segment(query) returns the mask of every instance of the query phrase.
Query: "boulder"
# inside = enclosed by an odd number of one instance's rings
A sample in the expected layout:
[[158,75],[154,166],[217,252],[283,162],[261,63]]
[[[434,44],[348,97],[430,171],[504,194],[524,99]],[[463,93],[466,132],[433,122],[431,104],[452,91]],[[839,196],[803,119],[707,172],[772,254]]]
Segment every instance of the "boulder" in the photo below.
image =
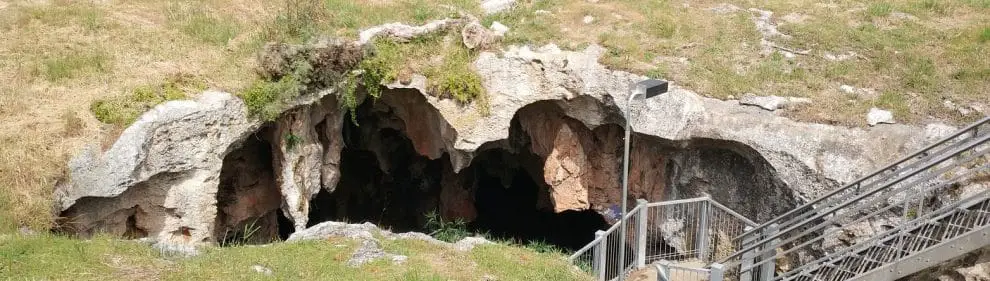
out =
[[867,122],[870,126],[874,126],[878,124],[892,124],[896,123],[893,116],[892,112],[874,107],[870,109],[867,115]]
[[486,15],[494,14],[508,10],[514,7],[516,3],[516,0],[481,0],[480,6]]

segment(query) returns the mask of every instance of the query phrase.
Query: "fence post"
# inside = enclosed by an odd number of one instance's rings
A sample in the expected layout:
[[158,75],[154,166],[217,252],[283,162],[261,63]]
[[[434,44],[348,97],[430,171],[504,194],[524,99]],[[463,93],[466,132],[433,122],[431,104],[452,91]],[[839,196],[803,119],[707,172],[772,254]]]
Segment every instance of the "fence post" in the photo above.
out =
[[712,263],[710,266],[710,274],[709,281],[723,281],[724,279],[724,265],[717,263]]
[[[753,278],[755,269],[751,268],[754,262],[755,254],[758,249],[754,249],[743,253],[741,258],[740,269],[740,281],[754,281]],[[753,233],[743,238],[741,249],[744,249],[752,245],[756,242],[758,237],[758,233]],[[750,226],[746,226],[744,229],[744,232],[748,232],[754,229]]]
[[608,237],[604,231],[599,230],[595,232],[595,240],[599,241],[599,243],[593,247],[593,264],[592,268],[596,276],[596,280],[605,281],[605,276],[606,270]]
[[669,268],[670,262],[666,260],[662,260],[658,262],[656,266],[657,270],[657,280],[660,281],[675,281],[671,279]]
[[699,202],[699,216],[696,235],[696,244],[695,246],[698,254],[697,258],[702,262],[707,263],[709,236],[709,213],[710,203],[708,200]]
[[638,210],[636,232],[636,264],[637,268],[641,268],[645,267],[646,261],[646,250],[647,232],[648,208],[646,205],[648,201],[641,199],[637,199],[637,206]]
[[[779,239],[775,239],[764,244],[761,248],[765,253],[763,255],[760,259],[762,261],[770,261],[762,264],[760,267],[760,280],[769,280],[773,279],[775,268],[775,262],[774,257],[776,254],[776,244]],[[777,224],[770,224],[764,231],[764,237],[770,237],[778,233],[779,227]]]

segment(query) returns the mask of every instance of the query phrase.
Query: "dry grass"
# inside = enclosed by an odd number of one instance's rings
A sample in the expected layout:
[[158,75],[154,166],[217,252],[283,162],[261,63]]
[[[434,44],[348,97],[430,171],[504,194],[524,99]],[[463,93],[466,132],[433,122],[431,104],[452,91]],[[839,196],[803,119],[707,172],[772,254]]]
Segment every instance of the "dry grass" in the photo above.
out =
[[[128,96],[144,87],[160,85],[175,73],[188,73],[205,82],[206,87],[233,90],[252,79],[253,51],[249,50],[253,28],[270,16],[268,6],[260,1],[209,1],[205,2],[107,1],[13,1],[0,6],[0,64],[0,124],[0,141],[5,145],[0,151],[0,224],[7,229],[14,223],[44,230],[51,224],[51,194],[53,186],[62,175],[68,157],[84,145],[96,143],[107,135],[114,136],[120,129],[100,123],[89,110],[95,100]],[[234,33],[213,29],[202,17],[208,13],[236,28]],[[192,5],[201,13],[190,13],[186,17],[170,16],[169,11]],[[220,44],[228,35],[231,39]]]
[[[498,21],[511,27],[508,43],[556,43],[565,48],[579,48],[593,42],[609,48],[602,62],[610,67],[668,79],[707,96],[718,98],[740,97],[744,93],[808,97],[814,100],[814,106],[787,113],[791,117],[801,120],[855,126],[865,126],[865,114],[872,105],[890,109],[901,122],[919,123],[934,119],[962,123],[981,117],[979,113],[963,115],[942,105],[947,100],[963,105],[979,103],[986,107],[990,88],[990,38],[990,16],[990,2],[983,0],[949,0],[836,1],[825,3],[818,1],[669,1],[618,0],[614,1],[533,1],[524,3],[521,8],[487,18],[485,22]],[[761,34],[753,23],[754,13],[749,8],[771,10],[779,31],[787,36],[767,38],[778,46],[807,53],[788,58],[779,52],[761,52]],[[843,84],[874,89],[877,95],[861,96],[842,93],[838,89]],[[741,10],[715,14],[711,9],[724,3],[733,4]],[[825,57],[856,53],[849,60],[835,61]],[[587,15],[595,19],[589,24],[582,22]]]

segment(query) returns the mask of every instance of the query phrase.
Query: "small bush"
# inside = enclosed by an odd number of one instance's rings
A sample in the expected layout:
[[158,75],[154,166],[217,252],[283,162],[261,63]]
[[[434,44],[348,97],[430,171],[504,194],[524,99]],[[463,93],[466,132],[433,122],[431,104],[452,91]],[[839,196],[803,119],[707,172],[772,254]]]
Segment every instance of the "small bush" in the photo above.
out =
[[302,138],[299,136],[292,133],[288,133],[290,134],[285,135],[285,141],[287,150],[291,151],[292,150],[299,144],[302,142]]
[[[485,98],[485,93],[481,78],[477,73],[470,68],[470,64],[473,57],[469,50],[462,48],[458,48],[445,55],[442,65],[430,69],[426,71],[426,76],[431,82],[431,89],[438,95],[442,97],[451,98],[461,103],[468,103]],[[483,112],[488,112],[487,103],[483,102],[478,104]]]
[[270,81],[262,79],[257,80],[247,89],[240,94],[251,114],[258,118],[267,121],[275,120],[284,108],[286,102],[290,99],[298,96],[306,90],[306,86],[310,80],[309,76],[312,71],[312,67],[307,61],[301,60],[293,63],[291,72],[275,81]]
[[465,221],[461,219],[457,219],[453,221],[446,221],[435,211],[432,211],[426,214],[427,221],[425,227],[430,233],[428,234],[440,240],[453,243],[471,235],[467,229],[467,225]]

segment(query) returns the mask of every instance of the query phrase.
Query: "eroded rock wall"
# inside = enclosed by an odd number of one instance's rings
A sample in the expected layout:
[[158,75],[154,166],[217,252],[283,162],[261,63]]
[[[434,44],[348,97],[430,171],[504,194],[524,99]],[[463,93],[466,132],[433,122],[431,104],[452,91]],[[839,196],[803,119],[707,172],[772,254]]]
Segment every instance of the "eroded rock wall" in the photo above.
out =
[[[562,51],[551,45],[537,50],[513,47],[500,54],[483,51],[474,63],[492,106],[490,115],[481,115],[473,104],[465,105],[428,94],[423,76],[415,76],[409,84],[391,84],[381,99],[371,103],[386,118],[353,130],[392,130],[409,141],[413,155],[432,161],[442,161],[435,180],[426,181],[428,186],[442,186],[424,205],[440,206],[441,214],[471,219],[479,214],[468,201],[477,199],[475,174],[467,169],[476,157],[490,149],[505,149],[510,154],[531,153],[537,161],[522,161],[520,173],[533,178],[544,190],[537,194],[536,205],[557,212],[607,208],[620,202],[623,110],[630,108],[634,115],[629,199],[643,198],[653,201],[694,196],[703,191],[754,218],[770,218],[794,203],[814,197],[914,149],[929,140],[922,129],[901,125],[861,129],[802,123],[735,103],[708,99],[675,85],[668,94],[633,105],[626,104],[628,85],[645,77],[607,69],[596,62],[604,50],[596,45],[579,52]],[[57,210],[82,233],[102,231],[186,242],[217,241],[216,235],[248,218],[271,216],[270,197],[246,207],[217,202],[218,191],[232,189],[222,177],[225,158],[265,127],[264,139],[271,147],[271,176],[279,194],[279,208],[296,231],[310,225],[310,204],[320,191],[331,195],[342,183],[342,155],[348,135],[374,133],[344,130],[345,114],[330,90],[303,95],[274,122],[265,123],[249,118],[242,102],[229,94],[207,92],[194,101],[167,102],[144,115],[106,152],[89,150],[71,161],[71,181],[58,188]],[[419,165],[396,162],[388,139],[376,137],[365,147],[378,170],[391,177],[396,165]],[[232,183],[235,197],[246,202],[269,195],[269,188],[244,188],[250,184]],[[511,133],[515,125],[522,134]]]

